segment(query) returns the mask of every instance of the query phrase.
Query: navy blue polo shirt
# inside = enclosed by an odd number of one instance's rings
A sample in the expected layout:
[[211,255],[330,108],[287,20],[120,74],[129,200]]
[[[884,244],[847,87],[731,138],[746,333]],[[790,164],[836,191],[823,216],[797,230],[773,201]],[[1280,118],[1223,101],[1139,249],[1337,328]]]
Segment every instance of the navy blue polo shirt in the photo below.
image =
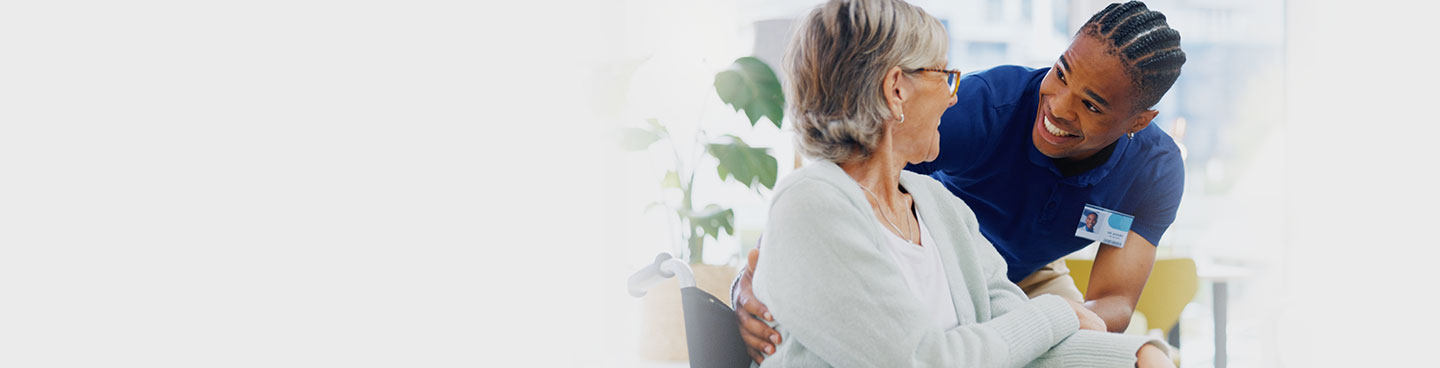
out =
[[941,151],[935,161],[906,167],[912,171],[934,177],[967,203],[978,217],[981,232],[1008,262],[1008,278],[1016,283],[1046,265],[1093,242],[1074,235],[1086,203],[1135,216],[1131,231],[1158,245],[1163,234],[1174,220],[1183,190],[1184,174],[1178,147],[1170,137],[1153,123],[1130,138],[1122,136],[1107,161],[1089,171],[1067,177],[1034,146],[1031,135],[1037,109],[1040,84],[1049,69],[1002,66],[964,76],[959,85],[958,102],[945,112],[939,127]]

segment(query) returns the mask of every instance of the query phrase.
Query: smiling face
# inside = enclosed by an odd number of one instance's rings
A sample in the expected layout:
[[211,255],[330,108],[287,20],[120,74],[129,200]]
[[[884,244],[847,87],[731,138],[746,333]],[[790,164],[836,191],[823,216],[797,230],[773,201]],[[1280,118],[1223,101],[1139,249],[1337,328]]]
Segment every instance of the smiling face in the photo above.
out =
[[1073,160],[1088,158],[1126,134],[1136,132],[1148,125],[1157,112],[1136,105],[1132,81],[1118,55],[1110,53],[1110,47],[1094,37],[1082,34],[1077,36],[1065,53],[1059,58],[1041,83],[1036,117],[1032,131],[1032,142],[1040,152],[1051,158]]
[[1094,213],[1087,214],[1085,221],[1087,228],[1094,228],[1098,221],[1098,215]]

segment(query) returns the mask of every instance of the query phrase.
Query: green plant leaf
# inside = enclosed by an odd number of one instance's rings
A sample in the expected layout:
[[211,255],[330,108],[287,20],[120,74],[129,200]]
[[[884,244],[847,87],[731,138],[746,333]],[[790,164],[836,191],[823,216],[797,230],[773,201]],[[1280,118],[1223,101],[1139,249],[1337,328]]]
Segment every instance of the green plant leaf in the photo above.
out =
[[661,135],[668,135],[668,130],[664,126],[659,123],[658,119],[650,118],[646,119],[646,123],[651,127],[651,131]]
[[646,150],[649,146],[660,139],[660,135],[649,130],[638,128],[621,128],[619,132],[620,138],[620,144],[622,149],[627,152]]
[[671,170],[666,172],[661,184],[662,188],[680,188],[681,184],[678,175],[675,171]]
[[697,212],[693,212],[688,214],[692,226],[699,226],[703,231],[702,237],[707,235],[718,240],[719,231],[723,230],[727,235],[734,235],[733,225],[734,219],[734,214],[733,209],[723,207],[712,204]]
[[766,117],[779,129],[783,118],[784,102],[783,90],[774,71],[762,61],[753,57],[743,57],[734,61],[729,68],[716,74],[714,85],[717,93],[724,102],[734,107],[736,111],[744,110],[753,127],[762,116]]
[[768,154],[766,149],[750,147],[739,138],[732,135],[725,135],[732,140],[728,143],[712,143],[707,145],[707,151],[718,160],[717,173],[722,180],[731,176],[741,183],[753,187],[757,182],[766,188],[773,189],[776,181],[778,166],[777,160],[772,156]]

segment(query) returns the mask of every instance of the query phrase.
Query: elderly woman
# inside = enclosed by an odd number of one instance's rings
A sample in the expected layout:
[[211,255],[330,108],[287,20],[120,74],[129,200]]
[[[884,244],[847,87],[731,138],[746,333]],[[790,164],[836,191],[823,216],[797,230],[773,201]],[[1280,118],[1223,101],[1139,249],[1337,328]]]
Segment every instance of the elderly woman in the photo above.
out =
[[977,220],[967,205],[931,178],[901,170],[908,164],[934,160],[938,153],[940,115],[955,102],[959,71],[946,70],[947,35],[939,22],[920,9],[898,0],[832,0],[811,11],[797,30],[783,65],[789,76],[787,91],[802,153],[817,161],[787,176],[775,191],[752,289],[768,305],[782,342],[763,362],[764,366],[830,366],[853,367],[937,366],[994,367],[1047,366],[1171,366],[1158,340],[1085,330],[1081,326],[1098,326],[1099,317],[1078,304],[1050,294],[1030,299],[1006,277],[1006,262],[979,232]]

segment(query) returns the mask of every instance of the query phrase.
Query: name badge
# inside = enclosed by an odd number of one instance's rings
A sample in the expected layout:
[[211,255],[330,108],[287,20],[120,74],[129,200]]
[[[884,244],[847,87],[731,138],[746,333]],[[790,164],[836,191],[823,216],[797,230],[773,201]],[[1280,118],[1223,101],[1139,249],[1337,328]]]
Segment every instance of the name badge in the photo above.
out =
[[1130,215],[1093,205],[1087,204],[1081,214],[1075,236],[1113,246],[1122,248],[1129,232],[1134,218]]

